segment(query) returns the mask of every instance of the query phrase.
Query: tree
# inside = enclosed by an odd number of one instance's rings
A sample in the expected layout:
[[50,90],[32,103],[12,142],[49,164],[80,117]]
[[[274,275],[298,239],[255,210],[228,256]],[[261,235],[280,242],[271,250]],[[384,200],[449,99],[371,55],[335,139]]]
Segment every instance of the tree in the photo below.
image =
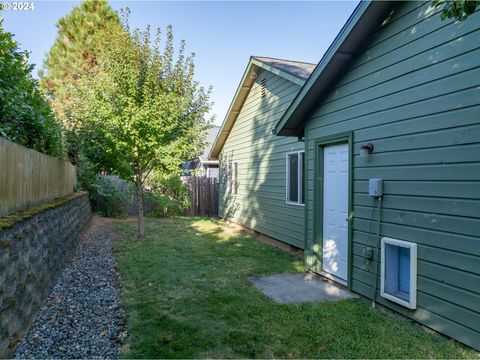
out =
[[434,8],[443,7],[441,14],[442,20],[449,18],[454,18],[458,20],[462,21],[468,18],[472,14],[473,14],[480,5],[480,0],[433,0],[432,4]]
[[28,65],[28,52],[19,50],[12,34],[3,30],[3,19],[0,18],[0,135],[15,142],[43,153],[50,155],[62,157],[64,152],[61,128],[54,116],[47,101],[40,90],[38,82],[31,75],[34,65]]
[[[119,16],[111,9],[106,0],[85,0],[81,5],[76,7],[67,15],[59,20],[57,24],[58,30],[56,41],[48,53],[40,75],[41,87],[48,96],[51,105],[57,117],[65,129],[69,154],[75,161],[78,156],[78,151],[83,139],[79,138],[78,129],[78,120],[72,113],[71,107],[72,101],[71,97],[76,95],[69,90],[87,73],[93,72],[98,65],[98,55],[101,50],[100,45],[96,40],[104,31],[122,30]],[[100,146],[95,154],[98,160],[103,154]],[[99,160],[96,164],[103,165]]]
[[172,27],[167,28],[165,47],[161,51],[160,30],[152,40],[149,26],[145,31],[135,30],[130,32],[126,24],[123,31],[112,31],[98,39],[103,49],[98,59],[98,67],[94,73],[87,73],[81,80],[75,91],[79,96],[74,97],[74,113],[77,118],[82,118],[81,130],[86,134],[95,134],[111,159],[116,171],[125,179],[131,178],[135,180],[138,202],[138,229],[139,237],[144,237],[143,198],[143,187],[147,178],[152,171],[170,172],[179,171],[181,162],[199,152],[206,131],[211,123],[205,118],[210,108],[209,97],[210,90],[206,90],[194,80],[194,54],[185,57],[185,42],[181,41],[175,60]]

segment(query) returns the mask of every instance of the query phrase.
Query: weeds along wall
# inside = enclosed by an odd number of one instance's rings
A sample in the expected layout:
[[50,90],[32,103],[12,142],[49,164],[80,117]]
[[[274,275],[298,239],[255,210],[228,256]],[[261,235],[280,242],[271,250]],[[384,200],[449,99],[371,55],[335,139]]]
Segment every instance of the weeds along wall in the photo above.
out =
[[7,215],[29,206],[33,206],[47,201],[73,193],[76,177],[76,167],[67,161],[62,160],[54,157],[48,156],[1,138],[0,139],[0,217]]
[[92,214],[87,192],[81,192],[64,197],[42,205],[26,209],[6,217],[0,218],[0,358],[11,357],[17,344],[28,331],[37,313],[49,294],[51,289],[62,270],[74,253],[81,236],[83,230],[90,220]]

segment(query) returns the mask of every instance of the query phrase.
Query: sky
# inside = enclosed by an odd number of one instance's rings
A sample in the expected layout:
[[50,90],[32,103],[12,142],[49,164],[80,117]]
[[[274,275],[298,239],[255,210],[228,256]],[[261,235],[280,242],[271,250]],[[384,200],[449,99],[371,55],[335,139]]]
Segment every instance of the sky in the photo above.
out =
[[[357,1],[182,1],[109,1],[112,8],[117,10],[128,6],[131,11],[130,26],[143,29],[149,24],[154,29],[159,27],[165,31],[166,25],[172,25],[176,43],[183,39],[187,42],[187,52],[196,52],[196,78],[203,87],[213,86],[211,99],[214,103],[211,112],[218,126],[222,123],[251,55],[263,56],[316,63],[320,60],[358,3]],[[35,64],[34,77],[43,63],[44,57],[55,41],[57,32],[56,23],[81,1],[33,1],[33,10],[13,11],[13,1],[8,0],[9,9],[0,12],[0,16],[4,18],[4,29],[14,34],[21,49],[30,51],[30,62]]]

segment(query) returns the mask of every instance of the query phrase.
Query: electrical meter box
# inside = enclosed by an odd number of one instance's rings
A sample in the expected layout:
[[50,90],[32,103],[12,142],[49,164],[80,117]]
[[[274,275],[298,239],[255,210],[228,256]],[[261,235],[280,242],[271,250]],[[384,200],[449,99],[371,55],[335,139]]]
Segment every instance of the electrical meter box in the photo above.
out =
[[369,180],[369,195],[371,196],[378,197],[383,196],[383,180],[381,179],[376,178],[372,178],[370,179]]

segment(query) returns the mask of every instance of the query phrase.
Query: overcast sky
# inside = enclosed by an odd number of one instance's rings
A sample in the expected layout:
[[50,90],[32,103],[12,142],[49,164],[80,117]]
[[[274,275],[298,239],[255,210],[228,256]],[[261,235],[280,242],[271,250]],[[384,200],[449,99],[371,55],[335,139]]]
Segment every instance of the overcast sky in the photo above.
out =
[[[169,24],[173,25],[176,42],[183,38],[187,43],[187,51],[196,53],[197,80],[205,87],[213,86],[212,99],[215,103],[211,113],[216,116],[216,123],[221,125],[251,54],[317,63],[357,5],[358,1],[319,1],[301,2],[279,1],[221,1],[170,2],[164,1],[110,1],[111,6],[116,10],[128,6],[131,11],[131,27],[145,28],[146,24],[164,29]],[[78,1],[33,1],[34,10],[15,11],[11,9],[0,12],[4,20],[4,28],[15,35],[15,39],[20,43],[21,48],[31,52],[31,63],[36,64],[35,75],[45,56],[54,42],[57,31],[56,22],[81,2]]]

